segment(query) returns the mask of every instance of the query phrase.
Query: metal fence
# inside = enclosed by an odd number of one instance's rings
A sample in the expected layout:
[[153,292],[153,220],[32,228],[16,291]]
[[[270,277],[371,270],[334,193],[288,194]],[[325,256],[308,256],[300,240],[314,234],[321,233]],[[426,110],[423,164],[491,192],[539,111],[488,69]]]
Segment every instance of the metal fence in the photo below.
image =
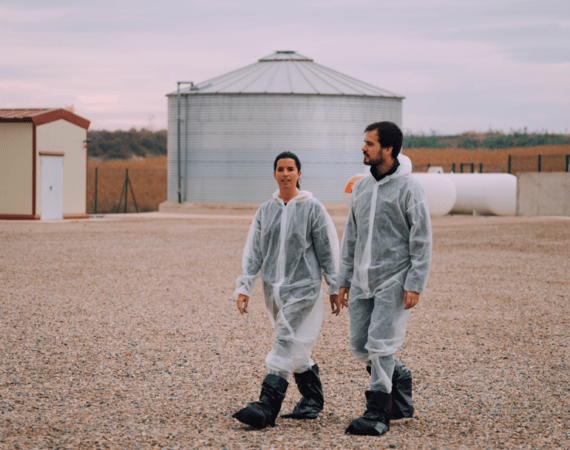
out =
[[448,164],[413,164],[413,172],[427,172],[432,167],[441,167],[444,173],[510,173],[515,175],[520,172],[570,172],[570,155],[509,155],[507,163],[494,163],[460,162]]
[[166,169],[132,169],[88,168],[87,173],[87,214],[122,213],[158,211],[158,205],[166,200],[166,185],[167,173]]
[[[159,204],[167,200],[167,169],[130,169],[96,168],[90,167],[87,171],[87,214],[93,214],[158,211]],[[570,155],[536,155],[530,156],[510,155],[507,163],[499,163],[491,164],[458,162],[450,164],[419,164],[413,165],[413,172],[427,172],[431,166],[441,167],[445,173],[507,173],[516,174],[520,172],[570,172]]]
[[413,172],[428,172],[430,168],[441,167],[444,173],[491,173],[502,172],[507,173],[508,164],[498,164],[479,163],[452,163],[450,164],[413,164]]
[[570,155],[538,155],[526,156],[510,155],[508,163],[508,173],[515,174],[519,172],[570,172]]

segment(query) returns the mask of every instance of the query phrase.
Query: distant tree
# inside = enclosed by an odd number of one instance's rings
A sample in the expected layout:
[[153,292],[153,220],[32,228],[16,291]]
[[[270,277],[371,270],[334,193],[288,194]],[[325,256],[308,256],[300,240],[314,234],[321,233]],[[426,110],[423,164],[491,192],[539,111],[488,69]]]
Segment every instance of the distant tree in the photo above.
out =
[[476,139],[468,138],[464,138],[460,143],[460,148],[473,149],[479,147],[479,143]]
[[128,131],[118,130],[113,132],[105,130],[89,130],[89,140],[90,138],[88,156],[104,159],[129,159],[133,157],[149,157],[166,155],[167,151],[167,134],[166,130],[162,130],[154,132],[143,128],[139,130],[132,128]]
[[403,144],[403,148],[442,148],[447,146],[442,143],[438,142],[438,138],[435,136],[407,136],[404,140]]
[[431,136],[415,136],[408,133],[404,139],[403,148],[446,148],[444,147],[473,149],[477,148],[504,149],[515,147],[524,147],[548,145],[559,145],[570,144],[570,135],[560,135],[544,133],[528,134],[525,128],[524,132],[519,132],[511,130],[510,134],[504,134],[498,131],[490,131],[483,133],[479,133],[472,131],[467,132],[460,135],[437,136],[432,134]]
[[504,136],[491,137],[486,139],[481,142],[481,147],[492,149],[499,149],[510,148],[514,147],[514,138],[510,135]]

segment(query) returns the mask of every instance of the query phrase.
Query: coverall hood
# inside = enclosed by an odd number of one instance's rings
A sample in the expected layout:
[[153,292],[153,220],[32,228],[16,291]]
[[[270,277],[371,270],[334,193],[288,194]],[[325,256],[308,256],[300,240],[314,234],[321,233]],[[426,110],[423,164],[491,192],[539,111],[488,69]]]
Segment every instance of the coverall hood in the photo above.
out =
[[[292,199],[291,200],[291,201],[296,200],[294,201],[299,202],[307,200],[313,198],[313,194],[311,192],[304,190],[300,190],[298,195]],[[280,192],[278,188],[273,194],[273,199],[278,201],[282,201],[282,199],[278,197]]]
[[382,184],[385,179],[386,181],[410,174],[412,171],[412,164],[410,158],[400,153],[397,158],[400,164],[395,172],[379,181],[378,183]]
[[409,157],[406,156],[400,153],[397,158],[400,164],[400,165],[395,173],[393,174],[395,179],[398,176],[409,174],[412,172],[412,163]]

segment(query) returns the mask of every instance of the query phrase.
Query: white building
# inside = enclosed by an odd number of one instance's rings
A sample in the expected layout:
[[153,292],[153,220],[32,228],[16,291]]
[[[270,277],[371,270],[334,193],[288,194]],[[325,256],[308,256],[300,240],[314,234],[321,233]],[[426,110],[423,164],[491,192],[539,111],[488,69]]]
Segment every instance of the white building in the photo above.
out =
[[87,154],[86,140],[89,121],[65,109],[0,109],[0,219],[43,219],[84,218],[88,217],[86,204]]

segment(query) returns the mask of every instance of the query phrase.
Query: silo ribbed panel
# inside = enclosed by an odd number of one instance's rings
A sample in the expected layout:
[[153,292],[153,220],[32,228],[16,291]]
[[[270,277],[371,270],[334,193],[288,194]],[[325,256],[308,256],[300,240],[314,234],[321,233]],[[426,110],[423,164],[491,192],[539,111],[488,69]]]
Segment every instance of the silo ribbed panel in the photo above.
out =
[[[344,202],[344,188],[347,181],[353,174],[363,172],[362,151],[364,129],[369,123],[386,120],[402,125],[402,97],[388,97],[353,95],[309,95],[194,93],[180,95],[182,191],[182,200],[196,202],[264,202],[278,186],[273,177],[273,160],[281,151],[292,151],[298,155],[302,163],[302,188],[310,191],[323,203],[340,203]],[[178,113],[177,96],[168,95],[168,201],[178,201],[177,123]],[[287,79],[275,80],[271,81],[286,86]]]

